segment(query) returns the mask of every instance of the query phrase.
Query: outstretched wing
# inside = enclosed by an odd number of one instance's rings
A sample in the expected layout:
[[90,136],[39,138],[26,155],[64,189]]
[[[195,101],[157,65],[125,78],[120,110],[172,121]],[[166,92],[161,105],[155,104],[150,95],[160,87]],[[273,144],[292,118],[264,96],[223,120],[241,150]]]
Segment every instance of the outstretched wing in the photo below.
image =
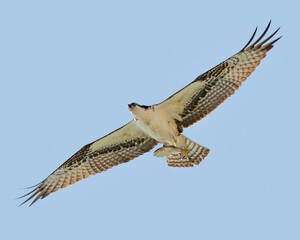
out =
[[257,28],[249,41],[243,49],[236,54],[205,73],[196,78],[193,82],[164,101],[157,106],[158,108],[162,108],[181,117],[177,118],[179,128],[183,127],[187,127],[199,121],[214,110],[237,90],[256,68],[269,50],[272,48],[274,43],[280,39],[280,37],[270,42],[267,42],[278,32],[279,28],[265,40],[262,40],[271,25],[271,20],[263,33],[255,42],[250,45],[256,33]]
[[44,180],[40,183],[30,192],[22,197],[30,195],[21,205],[34,198],[34,199],[30,206],[39,199],[43,199],[50,194],[84,179],[90,176],[107,170],[122,163],[127,162],[149,151],[157,145],[157,141],[144,134],[136,125],[134,121],[132,121],[127,124],[102,138],[85,146],[72,156]]

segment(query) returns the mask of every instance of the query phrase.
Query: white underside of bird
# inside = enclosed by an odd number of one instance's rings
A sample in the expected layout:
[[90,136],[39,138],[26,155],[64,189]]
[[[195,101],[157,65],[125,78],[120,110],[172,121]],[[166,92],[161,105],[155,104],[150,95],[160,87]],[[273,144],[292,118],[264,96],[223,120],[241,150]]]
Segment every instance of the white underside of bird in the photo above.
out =
[[179,133],[177,124],[176,124],[175,120],[182,121],[181,117],[175,113],[172,114],[164,109],[160,109],[156,106],[142,107],[139,105],[134,103],[129,105],[129,109],[131,113],[132,113],[134,117],[135,123],[142,131],[148,135],[166,146],[175,146],[179,148],[186,148],[185,138]]

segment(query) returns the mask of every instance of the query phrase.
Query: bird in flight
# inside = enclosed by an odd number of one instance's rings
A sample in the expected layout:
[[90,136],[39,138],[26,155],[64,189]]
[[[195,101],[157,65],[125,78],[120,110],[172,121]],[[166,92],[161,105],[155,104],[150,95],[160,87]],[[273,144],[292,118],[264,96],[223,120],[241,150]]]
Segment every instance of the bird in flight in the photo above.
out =
[[95,174],[100,173],[120,164],[127,162],[151,150],[159,143],[163,144],[162,149],[157,150],[155,155],[159,156],[163,156],[167,158],[167,164],[172,167],[193,167],[195,163],[197,165],[209,154],[209,149],[196,143],[183,135],[183,129],[195,124],[209,114],[235,92],[257,67],[266,54],[280,38],[272,39],[274,35],[278,32],[279,28],[267,38],[263,39],[270,28],[271,20],[267,27],[260,37],[252,43],[256,34],[257,28],[255,30],[251,38],[243,49],[236,54],[221,63],[198,77],[188,85],[171,96],[161,103],[149,106],[132,103],[128,105],[128,109],[133,114],[133,118],[130,122],[109,134],[83,147],[60,166],[56,170],[40,183],[34,186],[32,191],[22,197],[28,197],[21,205],[32,199],[30,206],[38,200],[46,197],[50,194],[84,179]]

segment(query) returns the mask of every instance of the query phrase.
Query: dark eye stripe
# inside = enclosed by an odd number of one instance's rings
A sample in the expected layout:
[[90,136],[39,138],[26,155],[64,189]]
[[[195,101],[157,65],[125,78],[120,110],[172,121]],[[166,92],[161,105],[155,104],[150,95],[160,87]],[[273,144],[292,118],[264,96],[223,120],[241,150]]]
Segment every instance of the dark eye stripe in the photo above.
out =
[[139,105],[140,107],[146,109],[148,109],[152,106],[140,105]]

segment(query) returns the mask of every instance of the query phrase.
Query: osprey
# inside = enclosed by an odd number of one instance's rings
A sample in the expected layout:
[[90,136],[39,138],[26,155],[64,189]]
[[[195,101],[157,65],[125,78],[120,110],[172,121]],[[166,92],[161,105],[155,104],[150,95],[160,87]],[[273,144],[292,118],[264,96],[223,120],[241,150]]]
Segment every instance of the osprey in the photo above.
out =
[[35,188],[31,192],[21,197],[30,196],[21,205],[32,199],[30,206],[38,200],[46,197],[50,194],[84,179],[90,176],[107,170],[122,163],[127,162],[149,151],[161,142],[165,148],[159,151],[156,155],[160,156],[165,149],[168,166],[175,167],[191,167],[195,164],[199,164],[209,153],[209,149],[196,143],[183,135],[182,136],[183,129],[196,123],[202,119],[210,113],[235,92],[257,67],[266,54],[280,38],[270,41],[273,36],[278,32],[279,28],[272,34],[264,40],[263,39],[271,24],[271,20],[261,36],[254,43],[250,44],[256,35],[257,27],[251,38],[244,48],[236,54],[205,73],[197,77],[194,81],[164,101],[159,104],[148,106],[140,105],[136,103],[128,104],[128,108],[134,118],[127,124],[107,135],[83,147],[40,183],[34,186]]

